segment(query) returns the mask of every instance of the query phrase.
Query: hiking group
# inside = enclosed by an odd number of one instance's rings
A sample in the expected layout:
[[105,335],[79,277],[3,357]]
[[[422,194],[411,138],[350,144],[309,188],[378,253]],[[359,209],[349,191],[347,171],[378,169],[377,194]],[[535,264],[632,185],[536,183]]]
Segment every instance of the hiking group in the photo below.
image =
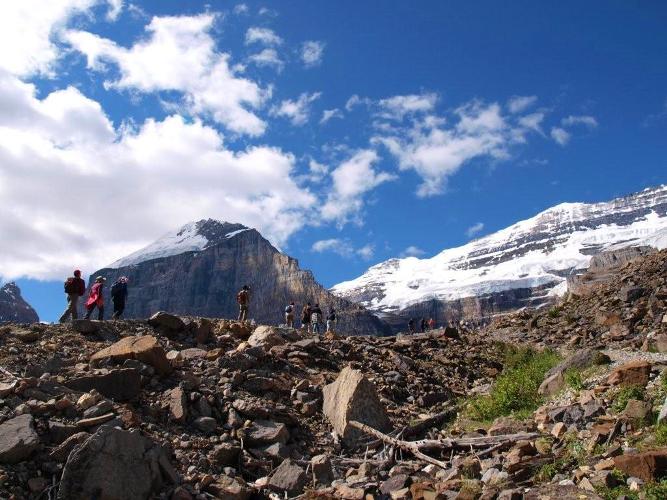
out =
[[[67,307],[59,320],[60,323],[64,323],[71,317],[72,321],[78,319],[78,307],[79,299],[85,294],[86,288],[85,282],[81,277],[81,270],[75,270],[72,277],[67,278],[64,284],[64,289],[67,299]],[[104,285],[107,279],[99,275],[90,289],[88,297],[85,303],[86,314],[84,318],[89,320],[96,307],[98,311],[98,320],[104,320]],[[119,319],[124,312],[126,300],[128,293],[127,285],[129,281],[128,277],[122,276],[112,285],[110,292],[113,305],[113,310],[112,319]]]
[[[420,332],[423,333],[427,332],[427,331],[435,329],[436,324],[433,318],[426,320],[426,318],[421,318],[419,325]],[[415,319],[411,318],[408,322],[408,330],[410,334],[416,333],[416,324]]]
[[[324,324],[324,315],[318,303],[313,306],[309,301],[303,307],[301,311],[301,329],[314,334],[320,334]],[[285,323],[287,327],[294,328],[294,320],[296,307],[294,302],[290,302],[285,309]],[[337,321],[337,313],[332,306],[326,318],[326,332],[334,332]]]

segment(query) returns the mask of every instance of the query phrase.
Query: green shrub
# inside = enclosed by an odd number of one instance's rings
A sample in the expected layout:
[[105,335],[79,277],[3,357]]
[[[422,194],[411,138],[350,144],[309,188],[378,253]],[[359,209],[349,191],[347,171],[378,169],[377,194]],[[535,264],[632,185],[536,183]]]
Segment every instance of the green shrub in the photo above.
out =
[[632,399],[644,401],[645,391],[644,387],[633,385],[628,386],[622,386],[613,398],[612,410],[618,413],[624,410],[629,400]]
[[500,416],[513,415],[522,418],[529,416],[543,401],[542,397],[538,395],[537,391],[547,371],[558,363],[560,359],[556,353],[548,350],[540,351],[524,347],[519,348],[506,346],[504,355],[505,359],[503,372],[498,376],[489,395],[475,398],[468,404],[468,417],[477,420],[488,421]]
[[555,306],[548,310],[548,315],[550,318],[554,318],[554,319],[559,317],[563,308],[561,307],[563,306]]
[[573,389],[579,391],[583,389],[584,387],[582,373],[578,370],[574,369],[570,369],[565,372],[565,380],[567,385]]
[[655,444],[659,446],[663,446],[667,445],[667,422],[662,422],[656,426],[655,431]]

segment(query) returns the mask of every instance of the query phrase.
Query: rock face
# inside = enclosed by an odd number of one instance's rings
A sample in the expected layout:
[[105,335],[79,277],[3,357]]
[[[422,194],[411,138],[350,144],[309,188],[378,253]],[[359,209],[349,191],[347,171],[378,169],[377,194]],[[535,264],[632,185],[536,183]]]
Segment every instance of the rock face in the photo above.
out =
[[81,445],[75,448],[69,457],[65,466],[57,498],[64,500],[88,500],[92,498],[138,500],[147,499],[173,478],[174,473],[164,449],[146,438],[142,437],[138,431],[126,431],[109,427],[102,427]]
[[355,420],[368,425],[379,431],[385,431],[391,426],[385,410],[377,394],[375,386],[359,371],[346,367],[340,373],[335,382],[324,387],[323,392],[324,401],[323,412],[332,424],[335,430],[347,442],[351,444],[364,434],[349,425],[350,421]]
[[[448,320],[473,320],[487,318],[498,313],[553,301],[558,294],[565,292],[567,276],[588,267],[591,257],[607,250],[631,246],[649,246],[660,249],[667,246],[667,185],[603,203],[564,203],[551,208],[531,218],[457,248],[447,249],[431,258],[419,259],[413,257],[389,260],[371,267],[359,278],[336,285],[332,290],[337,295],[359,303],[404,327],[409,318],[432,317],[440,324]],[[603,267],[633,256],[635,251],[625,256],[598,260],[597,264]]]
[[125,318],[146,318],[161,310],[176,314],[206,317],[235,317],[239,314],[235,295],[245,283],[251,286],[250,318],[262,324],[280,324],[284,322],[283,309],[291,301],[295,301],[299,312],[304,302],[319,303],[325,312],[333,305],[339,313],[338,329],[348,334],[369,334],[380,335],[389,333],[390,329],[385,323],[359,305],[333,295],[317,282],[310,271],[300,270],[297,260],[278,251],[257,231],[241,225],[211,220],[204,220],[183,226],[173,234],[166,235],[148,247],[92,274],[106,277],[110,284],[123,275],[130,277],[130,283]]
[[39,322],[39,318],[35,310],[22,298],[20,288],[13,282],[9,282],[0,288],[0,323],[8,322],[21,323],[34,323]]

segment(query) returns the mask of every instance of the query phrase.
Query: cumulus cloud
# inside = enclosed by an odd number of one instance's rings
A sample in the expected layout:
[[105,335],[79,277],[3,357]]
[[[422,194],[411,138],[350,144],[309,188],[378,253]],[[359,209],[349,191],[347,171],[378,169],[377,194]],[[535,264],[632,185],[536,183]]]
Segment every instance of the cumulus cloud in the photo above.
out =
[[276,50],[271,48],[267,48],[256,54],[249,56],[249,61],[261,67],[273,67],[280,72],[284,67],[284,62],[280,58]]
[[346,258],[358,256],[365,260],[370,260],[374,254],[374,246],[370,244],[365,245],[360,248],[355,249],[349,240],[345,239],[333,238],[331,239],[319,240],[312,245],[311,250],[318,253],[332,252]]
[[516,114],[524,111],[535,104],[537,101],[537,96],[513,96],[508,100],[507,107],[511,113]]
[[310,114],[310,105],[322,95],[319,91],[314,93],[302,93],[297,100],[284,100],[278,105],[271,108],[270,115],[278,117],[283,117],[289,119],[294,126],[301,126],[308,122]]
[[296,159],[278,148],[259,146],[236,152],[226,147],[219,132],[196,119],[188,121],[174,114],[161,120],[149,119],[137,126],[114,126],[99,104],[72,87],[50,93],[42,99],[38,98],[34,87],[4,72],[0,76],[0,139],[0,196],[3,201],[0,211],[0,274],[5,280],[25,276],[42,279],[61,277],[74,266],[91,271],[143,246],[161,234],[188,221],[211,217],[240,222],[257,228],[277,245],[284,244],[288,237],[302,226],[302,217],[316,206],[316,196],[293,181]]
[[148,93],[162,91],[177,91],[183,94],[184,104],[191,113],[210,117],[234,132],[257,136],[264,132],[267,124],[251,110],[261,107],[270,95],[270,91],[260,88],[258,84],[247,78],[240,77],[229,64],[230,55],[217,51],[210,32],[216,17],[213,13],[193,16],[176,16],[154,17],[146,27],[146,36],[129,48],[122,47],[110,40],[85,31],[69,30],[64,35],[64,39],[86,56],[88,68],[94,71],[104,71],[106,62],[117,65],[120,73],[119,79],[104,82],[108,88],[124,89]]
[[437,101],[437,95],[433,93],[416,95],[401,95],[395,96],[385,99],[381,99],[378,103],[380,110],[379,116],[389,119],[401,120],[407,115],[422,112],[428,112],[434,109]]
[[466,229],[465,233],[468,238],[471,238],[483,231],[484,227],[485,227],[484,223],[480,222],[478,222]]
[[[455,173],[465,164],[475,159],[486,158],[495,161],[506,159],[510,156],[509,150],[512,145],[524,143],[529,133],[534,132],[542,119],[538,116],[528,117],[504,116],[498,103],[486,104],[480,101],[473,101],[455,109],[450,119],[429,113],[432,100],[400,99],[392,102],[398,103],[405,102],[411,103],[405,112],[422,113],[414,117],[409,128],[388,127],[385,132],[373,138],[372,143],[384,145],[398,161],[400,170],[415,170],[424,182],[418,187],[417,195],[421,197],[433,196],[443,191],[447,178]],[[406,106],[396,104],[395,109],[398,117]]]
[[583,125],[589,128],[596,128],[598,125],[597,119],[595,117],[587,115],[581,115],[577,116],[571,115],[569,117],[563,118],[561,122],[563,126]]
[[302,44],[300,56],[302,61],[306,67],[312,67],[321,64],[323,56],[325,45],[323,42],[317,41],[307,41]]
[[268,45],[279,45],[283,43],[282,38],[277,35],[274,31],[268,28],[252,27],[247,30],[245,37],[245,41],[246,45],[257,43]]
[[242,3],[235,5],[233,9],[233,13],[239,15],[246,14],[250,11],[247,5],[248,4]]
[[323,111],[322,118],[321,118],[319,123],[321,124],[325,124],[326,123],[330,120],[334,118],[342,119],[344,116],[341,110],[337,108],[333,108],[335,109],[328,109]]
[[407,248],[402,251],[399,255],[399,257],[403,258],[408,257],[422,257],[426,252],[420,248],[416,246],[408,246]]
[[375,151],[366,149],[357,152],[350,158],[340,164],[331,174],[333,181],[332,191],[328,195],[327,199],[321,210],[322,219],[329,221],[336,221],[340,226],[350,221],[360,222],[359,215],[364,205],[364,195],[384,182],[395,180],[395,176],[386,172],[376,171],[373,165],[379,161],[379,157]]
[[552,127],[550,134],[553,140],[559,144],[559,145],[564,146],[568,143],[571,137],[570,133],[564,129],[560,127]]
[[123,9],[124,5],[124,0],[107,0],[109,7],[106,17],[109,21],[116,21],[120,15]]

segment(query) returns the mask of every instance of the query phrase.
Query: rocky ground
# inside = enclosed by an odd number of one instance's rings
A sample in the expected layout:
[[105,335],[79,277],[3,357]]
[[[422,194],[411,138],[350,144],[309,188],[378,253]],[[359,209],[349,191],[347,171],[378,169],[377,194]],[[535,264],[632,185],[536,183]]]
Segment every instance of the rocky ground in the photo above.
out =
[[[551,310],[508,315],[484,333],[446,329],[408,337],[314,337],[295,330],[158,314],[148,321],[99,322],[80,320],[68,325],[6,325],[0,331],[0,498],[117,499],[165,498],[179,500],[216,498],[429,499],[633,498],[666,498],[667,436],[667,378],[662,373],[667,363],[662,339],[665,332],[667,251],[629,263],[622,274]],[[558,353],[535,354],[551,361],[542,371],[527,368],[532,361],[514,366],[501,341],[560,348]],[[529,387],[535,382],[535,405],[531,408],[516,395],[533,396]],[[470,410],[489,400],[485,419]],[[490,415],[489,411],[516,407],[524,410]],[[598,315],[616,318],[605,324]]]

